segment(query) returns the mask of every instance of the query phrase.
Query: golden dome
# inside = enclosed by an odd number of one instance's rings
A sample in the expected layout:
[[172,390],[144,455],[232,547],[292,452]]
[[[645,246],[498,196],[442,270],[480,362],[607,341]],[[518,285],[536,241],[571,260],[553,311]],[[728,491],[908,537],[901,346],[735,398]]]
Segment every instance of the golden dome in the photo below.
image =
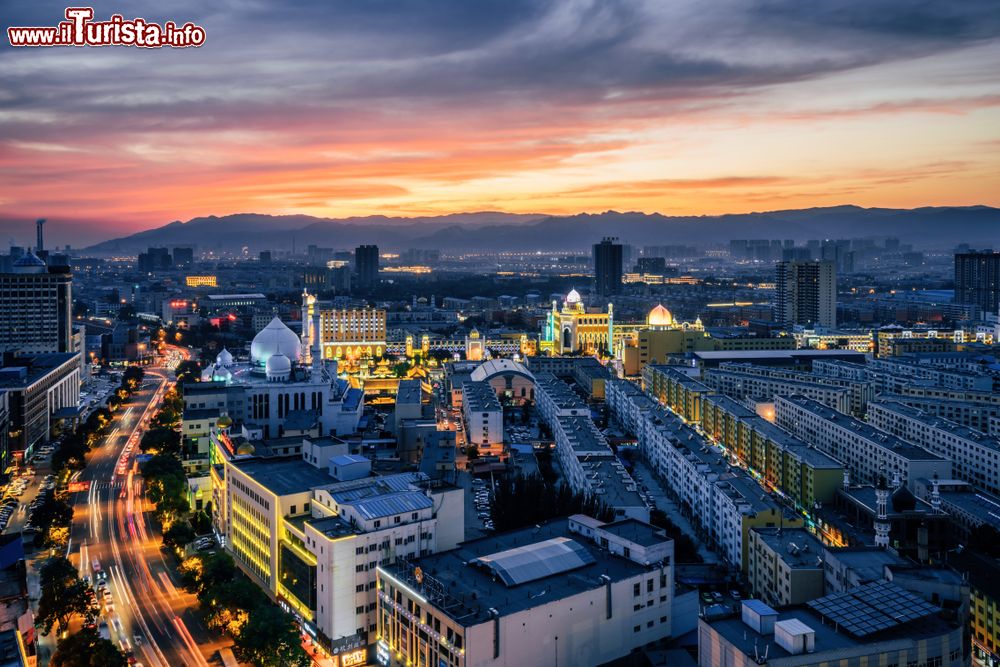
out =
[[217,426],[224,429],[229,427],[233,425],[233,420],[227,415],[221,415],[217,421]]
[[673,326],[673,317],[669,310],[665,308],[662,304],[659,304],[651,310],[647,317],[647,324],[650,326]]
[[236,454],[242,456],[249,455],[253,455],[255,452],[255,446],[249,442],[242,442],[237,448]]

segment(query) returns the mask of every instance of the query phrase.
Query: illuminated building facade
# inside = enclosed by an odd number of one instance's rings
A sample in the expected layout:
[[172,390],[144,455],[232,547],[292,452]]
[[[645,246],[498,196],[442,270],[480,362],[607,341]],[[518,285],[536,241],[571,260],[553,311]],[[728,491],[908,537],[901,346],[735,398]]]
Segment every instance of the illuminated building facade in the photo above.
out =
[[379,477],[371,475],[371,462],[363,457],[345,454],[324,455],[324,450],[342,451],[346,444],[327,438],[304,444],[301,456],[264,458],[241,454],[224,459],[222,476],[213,479],[225,492],[215,494],[221,507],[213,507],[217,529],[221,529],[224,545],[241,569],[300,621],[304,630],[329,652],[353,655],[371,643],[376,627],[376,569],[402,558],[413,559],[455,547],[464,537],[464,498],[462,489],[431,480],[422,473],[411,472]]
[[652,641],[671,637],[673,624],[673,542],[653,526],[630,518],[606,524],[580,514],[502,535],[466,542],[458,549],[409,562],[400,562],[378,567],[378,638],[375,661],[382,666],[427,665],[454,667],[481,665],[531,666],[604,664],[626,656]]
[[188,287],[217,287],[217,276],[213,275],[190,275],[185,277],[185,282]]
[[353,309],[338,309],[318,301],[314,295],[303,291],[302,318],[304,335],[303,339],[308,348],[312,347],[313,320],[318,318],[320,343],[323,357],[327,359],[360,358],[382,357],[386,349],[386,314],[384,310],[371,308]]
[[587,354],[610,353],[614,338],[613,325],[614,327],[613,307],[610,303],[606,313],[597,308],[588,308],[584,305],[581,295],[575,290],[571,290],[563,302],[562,308],[559,308],[556,301],[552,301],[552,308],[548,315],[539,347],[551,354],[559,355],[580,352]]

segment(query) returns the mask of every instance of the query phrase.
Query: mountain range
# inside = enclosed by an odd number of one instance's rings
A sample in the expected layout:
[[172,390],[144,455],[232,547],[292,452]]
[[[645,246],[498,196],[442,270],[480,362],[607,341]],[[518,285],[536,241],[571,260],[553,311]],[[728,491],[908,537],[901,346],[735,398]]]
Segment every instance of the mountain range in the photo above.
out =
[[86,249],[94,253],[136,253],[152,246],[195,246],[201,250],[238,251],[245,246],[252,252],[266,249],[303,251],[308,245],[346,249],[372,242],[387,250],[438,249],[447,251],[496,250],[583,251],[607,235],[635,245],[709,245],[734,239],[793,239],[799,243],[811,239],[896,237],[919,248],[950,250],[962,241],[976,247],[1000,246],[1000,209],[986,206],[948,207],[927,207],[911,209],[868,208],[843,206],[708,216],[670,216],[657,213],[617,212],[561,216],[480,212],[413,218],[374,216],[335,219],[300,215],[276,216],[250,213],[195,218],[99,243]]

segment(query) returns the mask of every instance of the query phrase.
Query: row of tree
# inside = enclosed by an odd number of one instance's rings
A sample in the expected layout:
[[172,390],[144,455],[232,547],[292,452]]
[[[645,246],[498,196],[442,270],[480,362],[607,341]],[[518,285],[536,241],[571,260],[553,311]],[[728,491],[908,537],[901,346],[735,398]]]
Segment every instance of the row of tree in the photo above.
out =
[[[91,587],[81,580],[71,562],[63,556],[52,556],[40,567],[40,594],[36,624],[45,636],[55,628],[60,635],[67,630],[71,619],[78,616],[84,620],[82,629],[60,641],[49,662],[55,667],[88,667],[93,665],[124,667],[128,664],[125,656],[115,644],[99,636],[95,623],[99,613]],[[86,455],[108,434],[112,421],[112,413],[122,406],[141,386],[145,374],[140,367],[129,367],[123,372],[121,384],[107,399],[106,406],[92,411],[86,420],[63,437],[52,458],[52,469],[59,474],[60,483],[58,488],[47,494],[32,515],[33,522],[39,530],[36,540],[49,547],[66,547],[73,510],[63,485],[70,471],[81,470],[87,465]]]
[[80,617],[84,623],[82,629],[59,642],[49,664],[55,667],[124,667],[128,664],[125,656],[116,645],[100,636],[95,625],[99,612],[92,589],[79,578],[76,569],[68,559],[62,556],[52,556],[44,562],[39,570],[40,593],[35,622],[42,634],[47,635],[54,629],[60,635],[67,630],[73,618]]
[[573,492],[564,482],[557,485],[547,483],[543,478],[537,475],[529,476],[510,476],[500,481],[493,492],[492,517],[496,530],[501,531],[510,530],[529,526],[555,518],[580,513],[586,514],[603,521],[610,521],[614,519],[614,510],[597,497]]
[[106,405],[91,412],[87,419],[63,437],[58,448],[53,452],[51,464],[55,472],[82,470],[86,465],[86,454],[90,452],[108,432],[112,419],[112,415],[141,385],[144,375],[143,369],[136,367],[128,367],[123,374],[121,384],[107,399]]
[[196,595],[209,626],[231,636],[234,641],[233,651],[239,661],[262,667],[306,667],[311,664],[311,659],[302,647],[300,632],[293,618],[275,605],[260,588],[236,568],[231,557],[223,552],[192,555],[181,562],[180,570],[186,589]]

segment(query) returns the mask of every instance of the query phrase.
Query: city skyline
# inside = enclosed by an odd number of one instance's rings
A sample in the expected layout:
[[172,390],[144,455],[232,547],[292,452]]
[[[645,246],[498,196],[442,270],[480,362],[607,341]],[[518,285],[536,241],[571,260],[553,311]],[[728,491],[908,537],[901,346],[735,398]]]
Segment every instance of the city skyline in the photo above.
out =
[[[699,11],[695,5],[640,3],[479,4],[443,3],[392,8],[342,4],[329,7],[303,2],[288,10],[256,5],[206,13],[195,3],[131,4],[128,11],[151,20],[197,21],[208,33],[199,49],[2,49],[1,86],[9,91],[0,111],[4,195],[0,200],[0,222],[45,217],[111,237],[198,216],[247,212],[338,217],[377,214],[412,216],[483,210],[562,215],[611,209],[676,214],[710,214],[845,204],[894,207],[1000,204],[994,185],[1000,170],[1000,78],[992,66],[1000,52],[1000,23],[988,2],[916,7],[904,3],[874,6],[847,2],[807,8],[780,3],[749,9],[735,2],[723,11]],[[14,4],[7,17],[11,25],[55,25],[64,7],[47,2]],[[94,14],[104,19],[121,8],[101,3]]]

